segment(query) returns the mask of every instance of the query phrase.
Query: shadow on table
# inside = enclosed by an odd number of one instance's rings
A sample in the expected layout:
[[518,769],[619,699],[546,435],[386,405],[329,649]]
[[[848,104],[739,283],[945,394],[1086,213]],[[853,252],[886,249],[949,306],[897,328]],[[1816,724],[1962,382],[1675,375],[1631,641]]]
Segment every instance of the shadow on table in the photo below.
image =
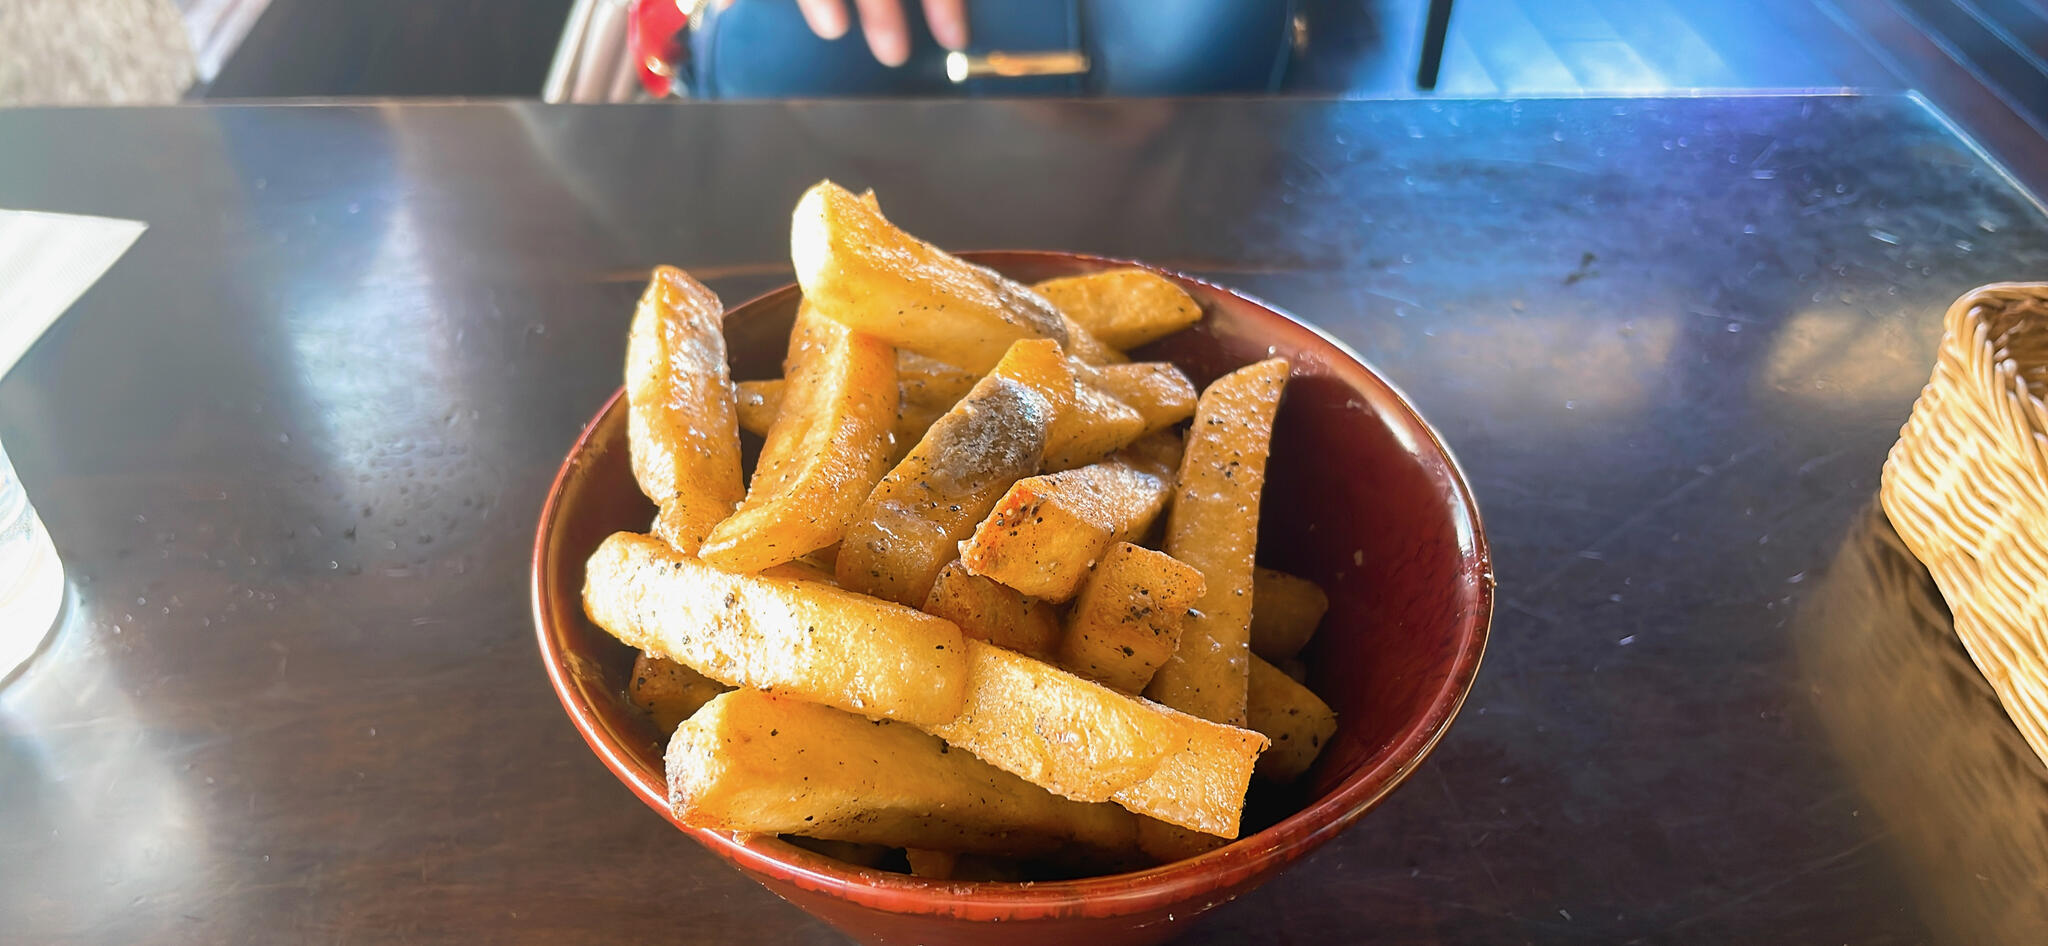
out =
[[1874,500],[1860,517],[1825,578],[1794,626],[1795,647],[1811,681],[1819,715],[1869,809],[1884,821],[1895,860],[1924,920],[1947,941],[1975,943],[2039,943],[2048,920],[2048,768],[2033,754],[1954,634],[1950,613],[1925,568],[1913,558]]

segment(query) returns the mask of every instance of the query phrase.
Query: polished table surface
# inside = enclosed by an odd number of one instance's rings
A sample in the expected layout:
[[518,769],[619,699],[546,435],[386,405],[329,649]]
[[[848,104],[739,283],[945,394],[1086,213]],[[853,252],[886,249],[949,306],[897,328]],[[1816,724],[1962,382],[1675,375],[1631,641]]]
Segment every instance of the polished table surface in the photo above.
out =
[[733,301],[787,279],[786,213],[802,187],[823,176],[878,189],[893,218],[950,247],[1057,247],[1142,258],[1218,278],[1322,324],[1406,389],[1467,466],[1496,552],[1500,597],[1490,651],[1462,718],[1412,782],[1317,856],[1197,926],[1194,941],[1450,943],[2043,943],[2048,932],[2048,781],[1952,640],[1945,613],[1872,506],[1882,460],[1929,369],[1945,303],[1980,282],[2048,276],[2048,217],[1934,114],[1912,98],[1826,96],[1498,102],[1199,101],[556,108],[506,104],[0,112],[0,206],[142,218],[152,228],[0,384],[0,430],[68,565],[76,601],[53,646],[0,694],[0,939],[12,942],[835,942],[834,933],[722,866],[635,801],[582,745],[548,689],[533,644],[526,587],[530,538],[544,488],[579,426],[618,384],[629,308],[651,264],[687,265]]

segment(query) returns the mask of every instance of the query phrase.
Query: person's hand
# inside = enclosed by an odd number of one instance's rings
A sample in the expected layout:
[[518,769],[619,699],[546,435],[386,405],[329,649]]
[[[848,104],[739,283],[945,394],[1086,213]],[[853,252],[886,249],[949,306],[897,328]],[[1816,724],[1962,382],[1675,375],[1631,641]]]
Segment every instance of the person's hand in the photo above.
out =
[[[910,35],[901,0],[853,0],[869,48],[878,61],[892,67],[903,65],[910,55]],[[922,0],[926,22],[934,38],[944,47],[955,50],[965,48],[968,38],[965,0]],[[797,0],[807,24],[821,38],[833,40],[843,36],[851,26],[845,0]]]

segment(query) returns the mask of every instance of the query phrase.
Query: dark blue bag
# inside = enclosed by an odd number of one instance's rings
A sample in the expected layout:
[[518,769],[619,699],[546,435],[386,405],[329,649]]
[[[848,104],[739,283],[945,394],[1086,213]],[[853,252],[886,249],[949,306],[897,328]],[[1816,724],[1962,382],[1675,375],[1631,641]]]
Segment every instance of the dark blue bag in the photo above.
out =
[[902,0],[913,38],[910,60],[899,68],[884,67],[872,57],[857,27],[837,41],[821,40],[809,30],[793,0],[737,0],[721,10],[714,1],[694,17],[688,43],[690,59],[682,81],[695,98],[741,98],[999,95],[1142,96],[1272,92],[1278,89],[1295,51],[1297,0],[968,0],[970,49],[950,55],[930,37],[918,0]]

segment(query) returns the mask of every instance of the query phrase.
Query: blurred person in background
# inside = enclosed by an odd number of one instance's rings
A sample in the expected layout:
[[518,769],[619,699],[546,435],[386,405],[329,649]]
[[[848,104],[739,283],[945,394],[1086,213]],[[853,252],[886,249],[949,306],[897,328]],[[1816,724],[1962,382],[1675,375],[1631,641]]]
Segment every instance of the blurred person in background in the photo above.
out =
[[[893,67],[903,65],[910,57],[912,35],[902,0],[851,0],[858,11],[859,23],[869,49],[880,63]],[[965,0],[921,0],[925,23],[933,38],[947,50],[964,50],[968,43],[968,20]],[[836,40],[847,33],[851,25],[847,0],[796,0],[805,22],[816,35],[827,40]]]

